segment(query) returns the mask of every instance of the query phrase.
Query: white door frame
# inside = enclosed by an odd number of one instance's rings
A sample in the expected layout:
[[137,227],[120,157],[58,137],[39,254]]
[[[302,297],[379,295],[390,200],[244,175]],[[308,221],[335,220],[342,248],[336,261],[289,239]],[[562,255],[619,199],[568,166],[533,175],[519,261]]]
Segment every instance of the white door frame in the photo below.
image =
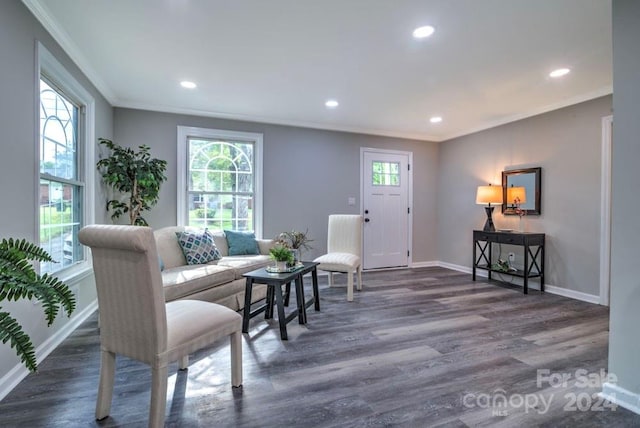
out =
[[611,182],[612,168],[611,164],[612,152],[612,136],[613,116],[602,117],[602,137],[601,160],[601,213],[600,236],[600,289],[599,304],[609,307],[610,283],[611,239]]
[[[365,172],[364,157],[365,152],[403,155],[407,156],[409,168],[408,173],[408,203],[409,209],[407,229],[407,244],[409,251],[409,256],[407,260],[408,267],[412,267],[413,251],[412,239],[413,211],[413,172],[414,168],[413,161],[413,152],[364,147],[360,147],[360,214],[364,216],[364,176]],[[364,258],[364,250],[362,253]]]

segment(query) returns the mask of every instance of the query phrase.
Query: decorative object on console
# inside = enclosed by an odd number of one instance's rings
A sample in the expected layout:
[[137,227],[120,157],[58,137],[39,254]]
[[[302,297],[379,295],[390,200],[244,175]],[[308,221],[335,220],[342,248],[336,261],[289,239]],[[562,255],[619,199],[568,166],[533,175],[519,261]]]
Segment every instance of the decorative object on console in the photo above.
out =
[[490,204],[503,204],[503,191],[502,187],[489,185],[487,186],[478,186],[476,198],[476,204],[489,204],[485,208],[487,218],[483,230],[486,231],[495,231],[495,227],[492,218],[492,214],[494,207]]
[[512,187],[507,188],[507,199],[506,203],[509,204],[510,203],[513,210],[515,214],[519,215],[519,231],[522,232],[524,231],[523,218],[527,211],[522,208],[527,203],[526,196],[526,188],[522,186],[514,187],[512,183]]

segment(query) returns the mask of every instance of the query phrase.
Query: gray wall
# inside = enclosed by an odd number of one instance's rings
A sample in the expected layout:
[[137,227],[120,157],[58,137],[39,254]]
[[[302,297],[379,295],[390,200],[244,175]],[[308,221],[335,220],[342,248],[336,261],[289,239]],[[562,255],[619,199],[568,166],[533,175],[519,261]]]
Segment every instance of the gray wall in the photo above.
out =
[[[429,142],[256,123],[116,108],[114,137],[117,143],[127,146],[150,145],[152,156],[168,160],[167,181],[161,190],[160,203],[145,217],[154,228],[176,224],[176,179],[177,125],[262,133],[264,137],[264,191],[263,236],[274,237],[280,232],[290,230],[309,230],[313,248],[306,256],[310,258],[326,252],[327,216],[332,213],[359,213],[360,195],[360,147],[367,147],[400,150],[413,152],[414,168],[414,201],[413,262],[437,260],[436,229],[436,192],[438,144]],[[350,196],[356,197],[356,206],[348,206],[347,201]]]
[[[640,342],[638,332],[640,321],[640,277],[638,269],[638,254],[640,250],[640,228],[638,224],[640,204],[637,197],[637,187],[640,182],[640,169],[637,164],[640,159],[640,43],[640,2],[629,0],[613,0],[613,57],[614,91],[613,105],[615,110],[612,165],[612,232],[609,358],[609,371],[617,376],[619,386],[635,394],[640,394],[640,371],[637,366],[640,355]],[[632,405],[639,406],[637,401]]]
[[[111,136],[113,127],[113,112],[111,107],[88,81],[20,1],[0,1],[0,108],[1,146],[4,154],[0,158],[0,199],[3,203],[0,224],[0,238],[25,238],[33,242],[37,241],[36,213],[38,174],[37,129],[36,81],[37,77],[35,55],[36,40],[41,41],[47,48],[90,92],[96,99],[96,133]],[[0,303],[4,311],[9,310],[21,323],[37,348],[68,321],[65,315],[60,316],[52,328],[47,328],[41,307],[25,301]],[[7,344],[0,344],[0,381],[19,361],[13,349]],[[89,278],[79,285],[77,314],[96,298],[95,287]],[[102,209],[96,209],[98,221],[103,221]]]
[[[482,229],[486,219],[485,210],[474,202],[477,185],[500,184],[502,170],[542,166],[542,216],[524,216],[526,231],[547,233],[546,284],[594,295],[599,295],[601,118],[611,114],[612,97],[608,96],[441,143],[439,161],[438,230],[439,244],[438,253],[441,261],[463,266],[470,267],[472,262],[472,229]],[[498,206],[494,212],[494,222],[497,228],[518,229],[518,216],[503,216]],[[516,264],[522,264],[520,253],[516,250]]]

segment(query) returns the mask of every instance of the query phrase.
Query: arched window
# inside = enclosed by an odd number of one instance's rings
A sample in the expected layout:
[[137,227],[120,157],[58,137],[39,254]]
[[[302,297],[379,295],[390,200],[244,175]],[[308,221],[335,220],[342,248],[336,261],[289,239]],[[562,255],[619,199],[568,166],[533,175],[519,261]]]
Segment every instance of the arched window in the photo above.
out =
[[261,140],[261,134],[232,133],[225,131],[207,130],[195,128],[183,128],[184,132],[182,136],[185,154],[185,172],[178,175],[185,177],[186,194],[177,196],[184,206],[179,209],[179,218],[183,219],[182,224],[214,230],[248,230],[255,231],[260,229],[256,223],[259,218],[259,197],[258,192],[260,177],[256,174]]

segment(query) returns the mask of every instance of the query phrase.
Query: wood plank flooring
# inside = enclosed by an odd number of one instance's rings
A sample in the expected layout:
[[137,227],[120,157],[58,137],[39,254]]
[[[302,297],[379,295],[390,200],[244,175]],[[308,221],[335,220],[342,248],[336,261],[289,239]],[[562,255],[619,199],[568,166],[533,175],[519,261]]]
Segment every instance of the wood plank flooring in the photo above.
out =
[[[438,267],[363,273],[364,291],[355,293],[355,302],[347,303],[345,287],[326,287],[326,277],[320,277],[321,312],[309,309],[307,326],[299,326],[295,320],[288,325],[289,341],[280,341],[277,320],[251,319],[249,334],[244,335],[244,388],[230,388],[229,348],[226,341],[192,356],[188,371],[178,371],[175,363],[170,368],[166,426],[180,427],[320,427],[543,426],[619,427],[640,426],[640,416],[621,408],[612,410],[598,399],[599,385],[584,385],[577,369],[593,375],[607,369],[608,339],[608,308],[547,294],[522,295],[521,289],[471,281],[471,276]],[[34,427],[147,426],[150,374],[147,366],[119,356],[111,416],[102,422],[93,421],[99,370],[99,333],[95,314],[41,364],[39,373],[27,377],[0,404],[0,427]],[[547,369],[549,375],[569,374],[570,378],[562,385],[537,377],[537,369]],[[337,281],[347,282],[343,275]]]

